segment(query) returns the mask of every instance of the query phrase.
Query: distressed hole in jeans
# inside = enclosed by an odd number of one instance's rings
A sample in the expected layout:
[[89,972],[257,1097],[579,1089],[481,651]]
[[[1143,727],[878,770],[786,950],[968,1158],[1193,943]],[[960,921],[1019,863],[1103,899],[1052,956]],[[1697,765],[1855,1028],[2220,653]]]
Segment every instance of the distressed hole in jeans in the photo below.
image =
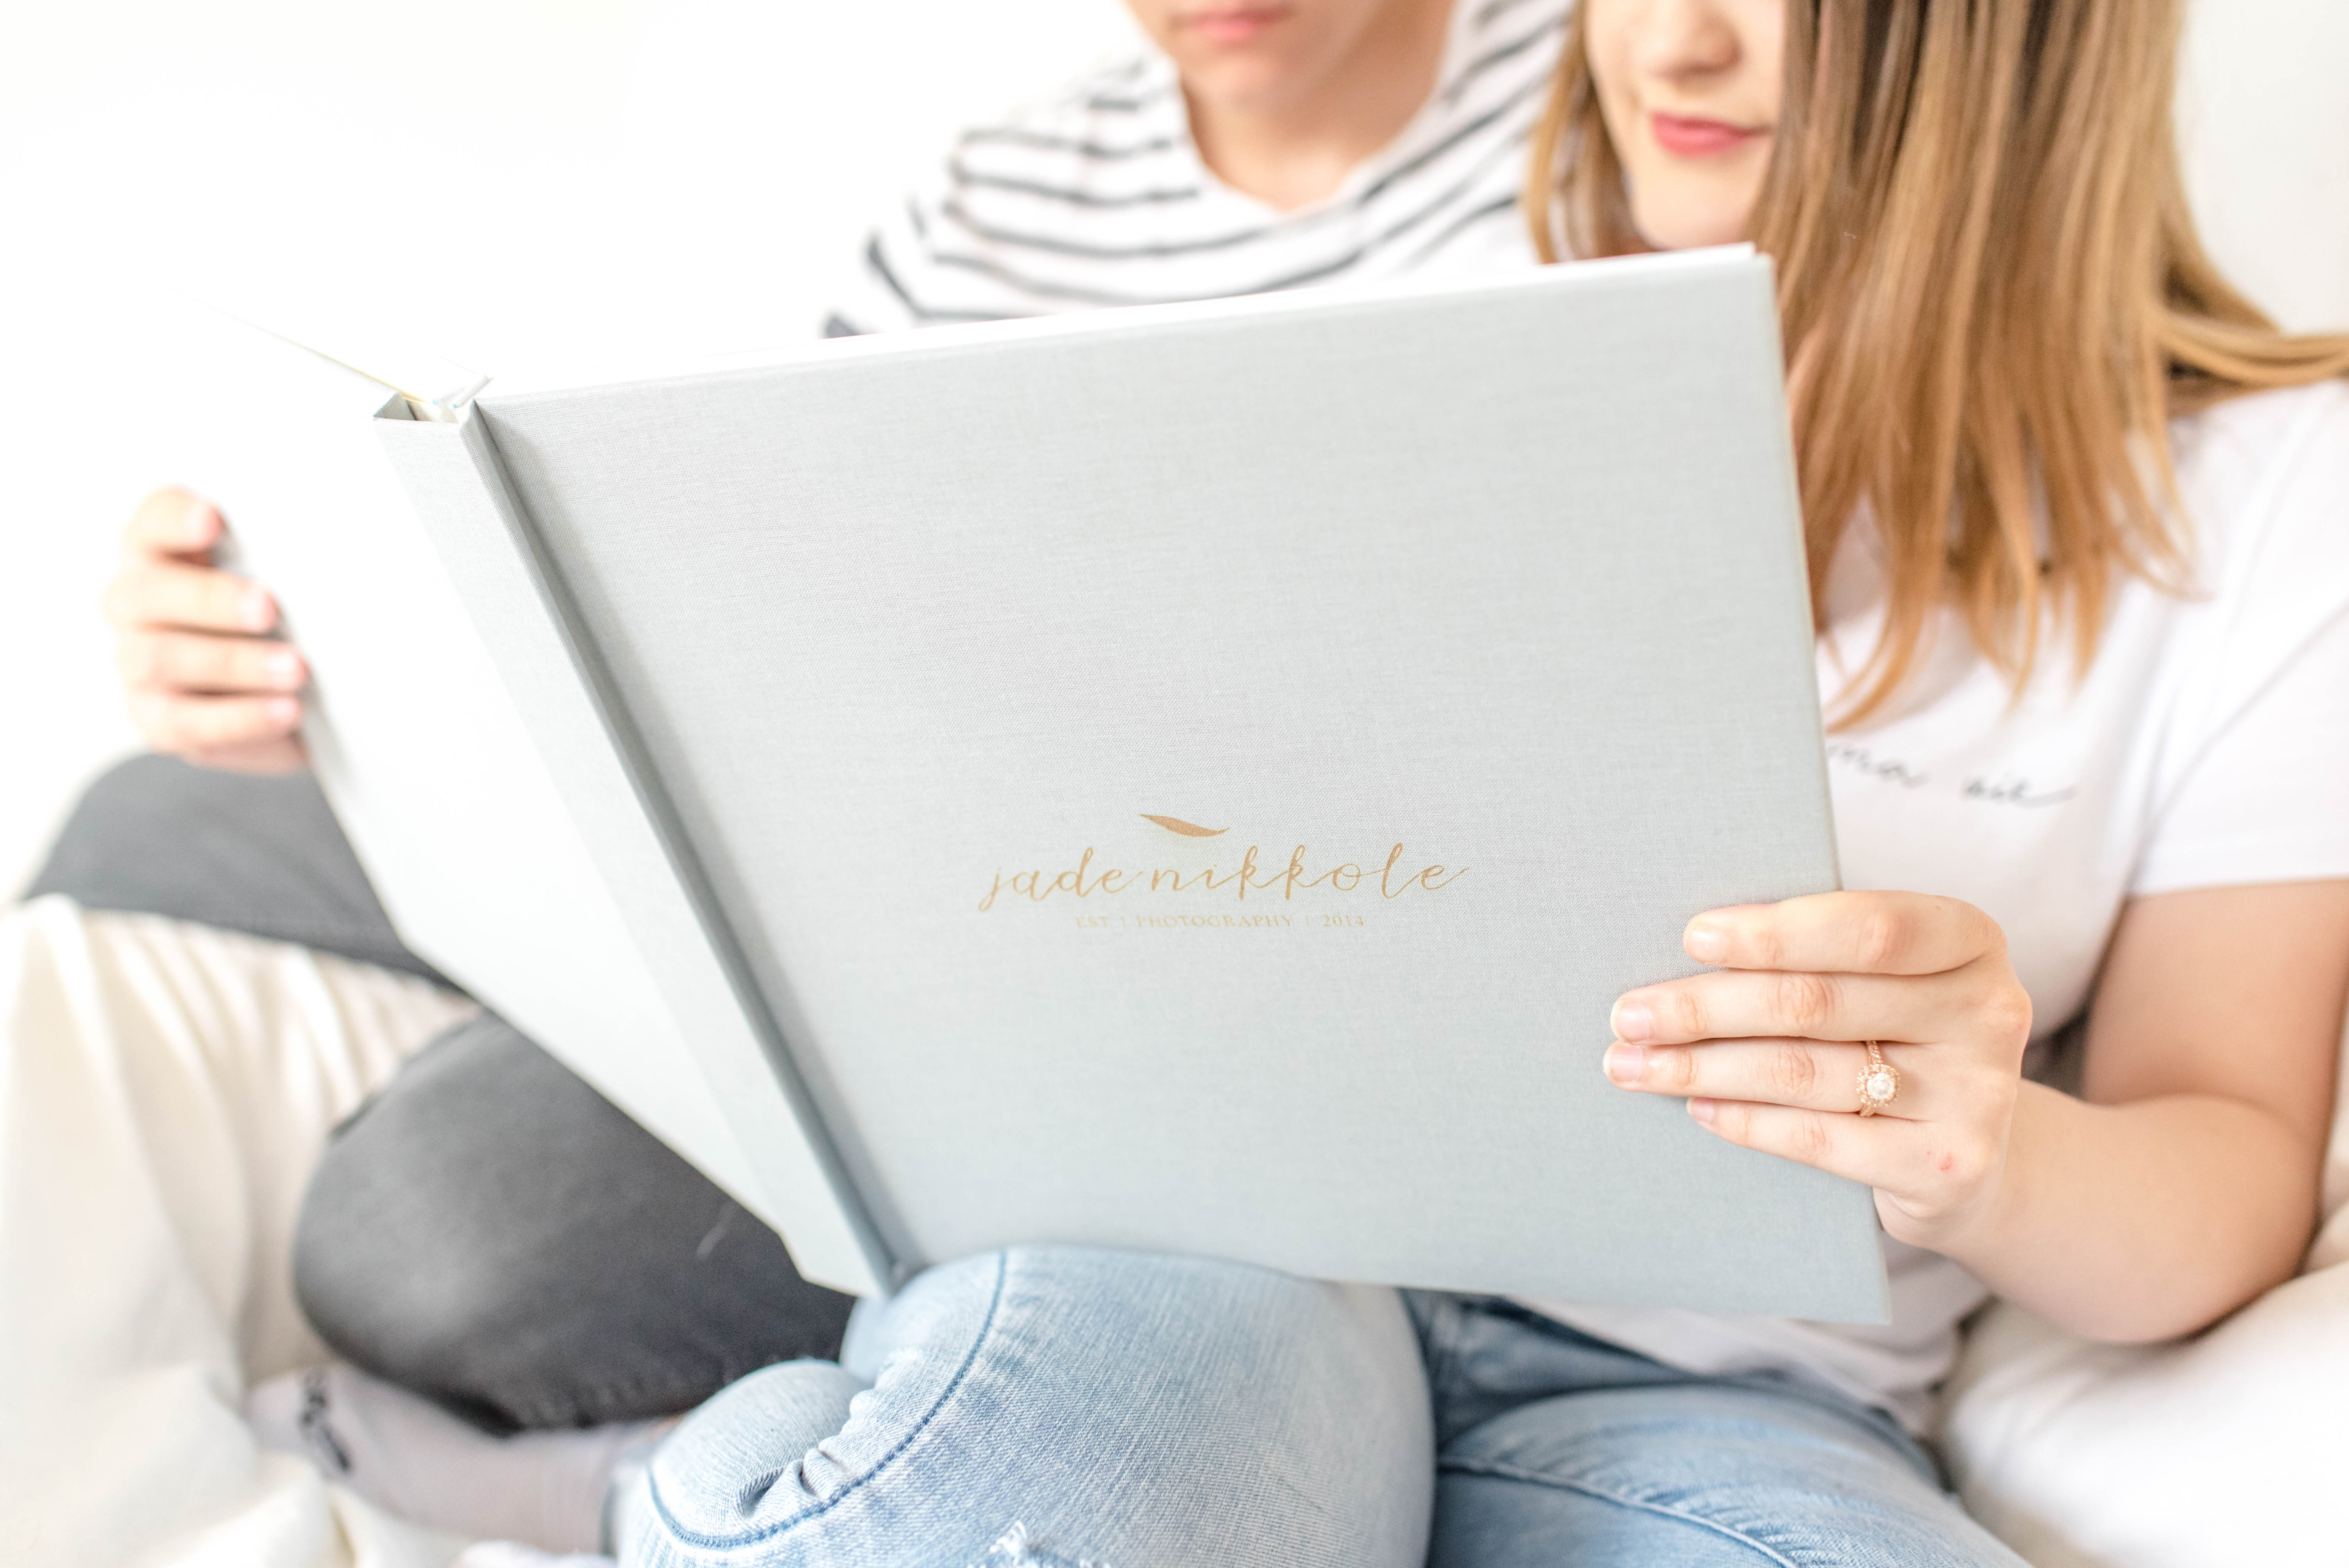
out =
[[1035,1542],[1023,1522],[1015,1521],[972,1568],[1111,1568],[1108,1563],[1091,1558],[1070,1558],[1049,1553]]

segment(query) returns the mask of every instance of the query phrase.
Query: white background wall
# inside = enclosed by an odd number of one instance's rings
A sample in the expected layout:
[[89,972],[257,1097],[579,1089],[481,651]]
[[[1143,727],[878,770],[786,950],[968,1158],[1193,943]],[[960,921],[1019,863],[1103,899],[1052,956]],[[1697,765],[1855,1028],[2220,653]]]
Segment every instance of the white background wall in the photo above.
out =
[[[957,125],[1033,93],[1133,36],[1114,0],[405,0],[388,7],[342,0],[5,0],[0,14],[0,900],[22,882],[72,793],[102,763],[131,747],[95,607],[122,519],[156,482],[151,432],[109,417],[109,390],[139,366],[117,307],[130,279],[160,276],[197,293],[359,322],[489,372],[585,355],[719,352],[800,338],[853,252],[862,219]],[[2198,204],[2224,262],[2271,309],[2295,325],[2349,325],[2349,12],[2343,0],[2199,0],[2183,112]]]

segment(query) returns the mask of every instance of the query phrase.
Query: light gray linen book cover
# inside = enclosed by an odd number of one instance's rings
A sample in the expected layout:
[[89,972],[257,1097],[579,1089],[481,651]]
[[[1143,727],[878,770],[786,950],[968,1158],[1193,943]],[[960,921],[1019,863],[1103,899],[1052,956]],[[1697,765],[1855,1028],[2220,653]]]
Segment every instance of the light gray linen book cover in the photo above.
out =
[[1610,1001],[1625,986],[1691,971],[1678,933],[1699,910],[1836,886],[1806,582],[1767,263],[1738,253],[1568,268],[1474,289],[1243,302],[850,344],[724,373],[481,397],[470,427],[383,427],[443,554],[506,541],[563,634],[563,653],[516,648],[523,591],[484,595],[472,567],[450,568],[510,685],[513,660],[569,658],[733,990],[812,1131],[833,1190],[893,1272],[1014,1242],[1066,1241],[1219,1254],[1330,1277],[1836,1319],[1883,1317],[1882,1261],[1865,1190],[1710,1138],[1671,1100],[1621,1094],[1599,1072]]

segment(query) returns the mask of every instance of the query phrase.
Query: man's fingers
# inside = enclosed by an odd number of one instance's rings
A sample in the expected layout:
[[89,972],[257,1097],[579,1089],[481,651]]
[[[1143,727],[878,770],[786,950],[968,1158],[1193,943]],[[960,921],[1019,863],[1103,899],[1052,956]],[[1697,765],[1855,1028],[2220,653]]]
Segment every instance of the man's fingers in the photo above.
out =
[[292,646],[263,636],[279,625],[280,614],[273,597],[257,584],[207,563],[225,528],[216,508],[177,488],[155,490],[137,509],[123,536],[123,563],[101,606],[117,629],[117,660],[129,691],[131,714],[145,739],[157,750],[218,767],[277,772],[302,766],[300,689],[307,683],[306,664]]
[[194,555],[209,550],[219,542],[224,524],[216,508],[184,490],[174,487],[154,491],[141,502],[126,529],[123,542],[126,553],[134,557],[151,554]]
[[171,692],[229,695],[281,693],[299,690],[306,681],[306,671],[300,655],[289,645],[268,639],[169,631],[131,630],[118,636],[118,665],[127,686]]
[[246,579],[213,568],[161,560],[127,565],[108,590],[102,605],[109,619],[120,627],[163,626],[217,632],[256,634],[270,631],[277,624],[278,611],[269,593]]
[[178,695],[144,691],[132,694],[131,714],[144,738],[157,749],[182,757],[258,746],[285,739],[294,734],[301,717],[301,702],[292,696],[218,696]]
[[1847,892],[1796,897],[1774,904],[1744,905],[1712,911],[1694,918],[1684,932],[1684,948],[1699,962],[1732,968],[1926,975],[1953,970],[2003,947],[2003,935],[1997,924],[1980,910],[1957,899],[1899,892]]
[[282,774],[302,770],[309,765],[306,750],[298,733],[271,740],[227,748],[193,751],[182,754],[185,760],[210,769],[254,774]]

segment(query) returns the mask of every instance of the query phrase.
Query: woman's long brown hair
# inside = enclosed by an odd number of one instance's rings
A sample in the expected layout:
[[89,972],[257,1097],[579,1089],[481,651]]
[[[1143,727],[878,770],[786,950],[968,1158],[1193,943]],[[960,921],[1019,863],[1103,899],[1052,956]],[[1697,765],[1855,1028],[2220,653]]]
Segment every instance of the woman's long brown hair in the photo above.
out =
[[[2349,336],[2287,336],[2219,274],[2198,239],[2186,201],[2171,125],[2180,0],[1789,0],[1783,106],[1751,236],[1775,262],[1815,605],[1842,535],[1864,509],[1880,532],[1889,580],[1884,634],[1837,707],[1840,723],[1880,711],[1913,670],[1938,608],[1955,605],[1978,647],[2020,687],[2035,665],[2044,631],[2066,628],[2080,669],[2092,659],[2119,573],[2187,588],[2187,551],[2168,521],[2177,512],[2168,419],[2229,397],[2349,373]],[[1531,153],[1525,205],[1544,261],[1642,252],[1577,17]]]

